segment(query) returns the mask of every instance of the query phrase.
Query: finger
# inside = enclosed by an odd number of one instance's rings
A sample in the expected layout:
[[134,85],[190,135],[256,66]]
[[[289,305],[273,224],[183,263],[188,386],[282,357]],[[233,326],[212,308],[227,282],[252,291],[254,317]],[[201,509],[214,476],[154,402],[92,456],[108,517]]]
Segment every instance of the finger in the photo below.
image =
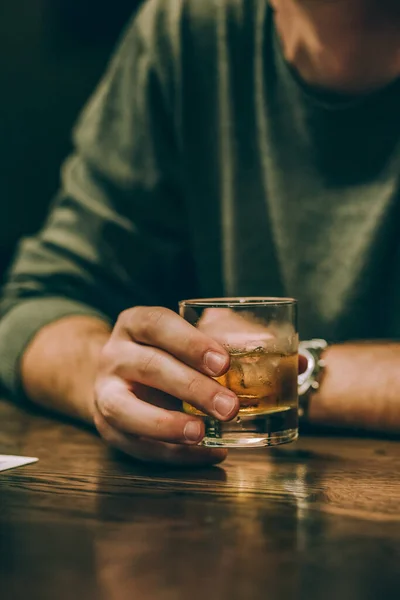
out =
[[164,308],[146,307],[136,307],[122,313],[118,321],[116,331],[120,330],[118,325],[136,342],[160,348],[187,364],[208,375],[215,376],[220,376],[228,370],[230,361],[228,352],[220,344],[191,325],[178,315],[170,310]]
[[239,409],[239,401],[236,395],[213,379],[198,372],[164,351],[148,346],[143,346],[130,342],[120,342],[109,346],[107,360],[112,367],[113,374],[129,382],[137,383],[155,388],[192,405],[200,410],[222,421],[231,420],[237,413]]
[[177,398],[163,392],[154,388],[151,388],[142,384],[134,383],[131,387],[131,391],[139,398],[143,401],[168,410],[182,412],[182,401]]
[[114,428],[106,421],[100,417],[96,423],[98,431],[105,441],[111,446],[140,461],[150,463],[166,464],[178,466],[210,466],[221,462],[227,457],[227,450],[215,448],[215,449],[198,446],[187,446],[177,445],[140,438],[122,433]]
[[198,444],[204,436],[204,423],[199,419],[181,412],[171,411],[143,401],[129,391],[123,381],[116,377],[107,379],[96,386],[96,405],[102,418],[117,429],[126,433],[163,441],[187,444]]
[[304,356],[300,354],[299,355],[299,365],[298,370],[299,374],[301,374],[305,372],[307,368],[308,364],[307,358]]

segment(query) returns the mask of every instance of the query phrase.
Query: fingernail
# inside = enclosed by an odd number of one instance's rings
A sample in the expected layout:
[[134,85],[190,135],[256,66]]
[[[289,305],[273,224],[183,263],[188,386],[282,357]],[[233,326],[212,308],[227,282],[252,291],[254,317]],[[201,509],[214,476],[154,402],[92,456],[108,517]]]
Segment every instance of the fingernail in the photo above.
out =
[[223,393],[220,393],[215,396],[214,401],[214,409],[221,417],[225,418],[229,416],[234,410],[236,406],[236,402],[234,397],[227,395]]
[[208,351],[205,356],[205,363],[208,369],[215,375],[220,374],[226,363],[226,357],[218,353],[212,351]]
[[199,422],[193,421],[189,421],[186,425],[184,429],[184,435],[186,440],[192,442],[196,442],[200,441],[201,433],[201,425]]

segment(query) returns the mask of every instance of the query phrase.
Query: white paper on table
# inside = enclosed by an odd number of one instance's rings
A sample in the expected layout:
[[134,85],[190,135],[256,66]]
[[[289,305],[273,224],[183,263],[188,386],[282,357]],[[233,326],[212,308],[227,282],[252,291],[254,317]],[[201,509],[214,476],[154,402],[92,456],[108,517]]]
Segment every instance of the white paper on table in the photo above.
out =
[[37,458],[29,457],[25,457],[6,455],[0,455],[0,472],[30,464],[37,462],[38,460]]

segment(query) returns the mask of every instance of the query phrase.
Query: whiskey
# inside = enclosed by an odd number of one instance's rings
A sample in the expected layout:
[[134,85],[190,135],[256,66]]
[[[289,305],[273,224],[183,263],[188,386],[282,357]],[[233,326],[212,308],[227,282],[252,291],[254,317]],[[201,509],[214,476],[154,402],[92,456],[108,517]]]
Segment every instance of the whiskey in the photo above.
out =
[[[239,418],[261,415],[270,415],[274,413],[287,413],[286,418],[290,424],[297,423],[297,407],[298,397],[297,388],[298,366],[298,357],[297,353],[287,355],[279,353],[268,352],[263,348],[257,348],[251,351],[230,350],[231,363],[228,372],[219,378],[215,378],[220,384],[228,388],[238,396],[240,403]],[[200,416],[205,414],[185,402],[184,407],[185,412]]]

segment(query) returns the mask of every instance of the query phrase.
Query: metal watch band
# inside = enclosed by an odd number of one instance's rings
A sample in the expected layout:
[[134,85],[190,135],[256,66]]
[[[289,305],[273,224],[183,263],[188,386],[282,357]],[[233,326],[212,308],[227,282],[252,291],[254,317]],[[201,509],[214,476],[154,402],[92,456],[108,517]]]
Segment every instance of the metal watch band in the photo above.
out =
[[327,341],[322,339],[313,339],[306,341],[300,342],[299,347],[299,353],[307,359],[307,367],[304,373],[300,374],[298,378],[299,408],[299,415],[300,419],[307,420],[310,398],[313,392],[319,389],[321,375],[326,365],[322,357],[323,352],[328,346]]

